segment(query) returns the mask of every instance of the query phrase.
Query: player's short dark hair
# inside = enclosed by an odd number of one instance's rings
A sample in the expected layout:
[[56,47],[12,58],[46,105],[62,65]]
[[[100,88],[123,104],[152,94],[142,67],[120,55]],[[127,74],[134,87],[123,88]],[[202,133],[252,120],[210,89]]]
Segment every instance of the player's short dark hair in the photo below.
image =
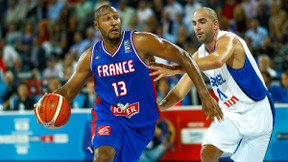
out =
[[212,20],[214,21],[215,20],[219,21],[218,18],[217,14],[216,13],[213,9],[207,7],[203,7],[197,10],[206,10],[209,14]]
[[110,8],[113,6],[107,5],[103,5],[98,8],[96,10],[94,14],[94,17],[97,22],[98,20],[98,18],[102,11],[102,9],[106,8]]

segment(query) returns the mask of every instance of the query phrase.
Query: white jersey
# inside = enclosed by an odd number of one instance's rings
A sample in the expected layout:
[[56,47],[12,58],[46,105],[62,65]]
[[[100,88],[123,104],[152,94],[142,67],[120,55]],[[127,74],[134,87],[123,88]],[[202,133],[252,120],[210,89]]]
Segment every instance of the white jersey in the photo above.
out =
[[[230,32],[223,31],[219,31],[216,42],[222,35],[228,34],[232,34],[236,36],[244,48],[245,52],[245,61],[244,66],[240,69],[234,69],[230,67],[225,63],[222,67],[216,69],[203,71],[205,75],[209,78],[211,85],[215,94],[219,99],[219,104],[222,109],[233,112],[240,112],[240,113],[249,111],[252,107],[246,104],[251,104],[264,99],[268,92],[261,74],[255,61],[247,45],[243,39],[234,34]],[[199,58],[201,58],[209,55],[206,49],[204,43],[198,50],[199,54]]]

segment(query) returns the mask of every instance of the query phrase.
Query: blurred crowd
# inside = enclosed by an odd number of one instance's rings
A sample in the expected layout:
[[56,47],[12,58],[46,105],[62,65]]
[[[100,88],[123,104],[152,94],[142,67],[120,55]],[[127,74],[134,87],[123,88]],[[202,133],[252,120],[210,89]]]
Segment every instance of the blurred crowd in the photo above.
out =
[[[255,58],[264,77],[266,85],[277,103],[288,103],[288,4],[288,0],[138,0],[23,0],[0,0],[0,105],[0,109],[9,110],[32,110],[34,105],[45,92],[52,92],[65,83],[74,72],[79,58],[85,50],[101,39],[101,34],[93,28],[94,12],[99,6],[106,4],[111,5],[118,9],[122,23],[122,30],[133,30],[153,33],[181,47],[192,54],[196,51],[199,45],[193,31],[192,19],[194,11],[201,7],[209,7],[215,10],[219,18],[220,29],[236,33],[246,41]],[[97,97],[93,88],[93,79],[90,79],[81,92],[71,104],[73,108],[91,108]],[[158,100],[162,99],[177,83],[181,75],[161,79],[157,82]],[[188,96],[178,105],[187,105],[200,104],[196,91],[192,89]],[[170,62],[157,58],[157,62],[169,64]]]

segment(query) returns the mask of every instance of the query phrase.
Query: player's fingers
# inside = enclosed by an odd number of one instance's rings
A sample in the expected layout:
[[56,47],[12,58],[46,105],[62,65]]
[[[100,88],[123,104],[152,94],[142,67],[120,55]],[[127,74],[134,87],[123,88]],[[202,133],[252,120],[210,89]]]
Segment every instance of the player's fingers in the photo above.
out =
[[154,76],[159,74],[159,71],[156,71],[149,73],[149,76]]
[[210,117],[213,123],[215,123],[213,113],[209,114]]
[[157,76],[154,80],[155,82],[159,80],[163,77],[163,74],[161,74]]
[[[216,108],[216,111],[218,118],[217,118],[219,122],[220,120],[224,121],[224,115],[222,111],[218,105]],[[219,117],[220,119],[221,120],[218,119]]]
[[206,117],[206,121],[207,120],[209,119],[209,115],[207,113],[203,108],[202,110],[203,112]]
[[148,66],[148,69],[152,70],[156,70],[160,67],[152,66]]
[[218,112],[213,113],[215,114],[215,116],[220,123],[222,119]]
[[224,121],[224,115],[221,109],[220,109],[218,113],[220,118],[221,118],[221,121]]

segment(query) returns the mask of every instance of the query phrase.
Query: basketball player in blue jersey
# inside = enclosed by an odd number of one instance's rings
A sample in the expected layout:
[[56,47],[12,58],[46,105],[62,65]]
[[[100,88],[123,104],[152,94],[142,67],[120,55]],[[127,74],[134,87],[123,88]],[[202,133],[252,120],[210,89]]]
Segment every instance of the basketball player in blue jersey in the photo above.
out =
[[175,45],[152,34],[121,30],[120,18],[115,8],[105,5],[95,11],[95,19],[94,24],[95,28],[101,32],[103,40],[96,42],[94,46],[85,51],[79,59],[77,70],[63,87],[54,92],[63,96],[71,102],[86,83],[89,77],[93,77],[95,85],[95,91],[99,96],[92,110],[94,117],[91,141],[92,143],[91,152],[94,152],[94,161],[108,161],[131,162],[137,161],[145,148],[154,135],[155,123],[159,116],[159,110],[156,101],[156,92],[153,78],[149,76],[150,70],[148,69],[150,57],[157,56],[181,64],[196,85],[198,92],[203,103],[203,109],[207,111],[208,117],[216,116],[218,120],[222,120],[223,114],[218,104],[210,95],[201,76],[201,74],[194,60],[190,57],[188,53]]
[[[216,162],[222,156],[230,156],[235,162],[262,162],[269,144],[274,122],[274,104],[269,94],[259,70],[244,40],[232,33],[220,30],[216,13],[211,8],[200,8],[194,13],[193,22],[194,28],[198,41],[204,44],[194,53],[193,57],[199,67],[209,79],[212,87],[219,100],[219,104],[224,114],[224,121],[212,123],[208,129],[202,144],[201,155],[202,162]],[[192,87],[194,82],[185,73],[173,90],[172,89],[159,105],[160,110],[164,110],[183,99]],[[186,72],[180,66],[157,66],[152,66],[151,69],[158,70],[149,75],[160,75],[154,80],[158,80],[162,77]]]

